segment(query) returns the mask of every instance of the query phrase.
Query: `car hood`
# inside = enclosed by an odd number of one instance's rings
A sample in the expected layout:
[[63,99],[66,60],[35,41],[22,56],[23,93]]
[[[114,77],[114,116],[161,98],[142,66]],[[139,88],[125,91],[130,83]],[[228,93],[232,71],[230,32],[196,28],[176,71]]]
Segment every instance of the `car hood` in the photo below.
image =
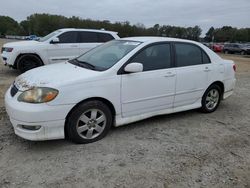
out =
[[33,46],[37,46],[37,45],[42,43],[43,42],[33,41],[19,41],[17,42],[10,42],[5,44],[4,47],[22,47]]
[[91,70],[80,67],[67,62],[63,63],[59,63],[50,65],[48,65],[33,69],[17,77],[15,81],[15,85],[20,91],[24,91],[30,89],[34,87],[47,87],[58,88],[62,86],[80,83],[97,80],[99,75],[102,73],[100,72]]

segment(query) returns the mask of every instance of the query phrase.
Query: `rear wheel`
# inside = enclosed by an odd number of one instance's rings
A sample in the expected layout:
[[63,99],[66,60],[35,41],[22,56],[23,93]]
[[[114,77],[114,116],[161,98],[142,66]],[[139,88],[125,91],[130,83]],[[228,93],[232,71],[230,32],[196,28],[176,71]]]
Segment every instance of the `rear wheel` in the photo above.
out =
[[218,107],[220,103],[222,95],[222,89],[217,85],[212,85],[207,89],[202,98],[202,105],[201,110],[206,113],[210,113],[215,111]]
[[229,54],[229,51],[227,50],[224,51],[225,54]]
[[66,127],[67,134],[69,139],[74,142],[76,143],[85,144],[94,142],[101,139],[106,136],[111,126],[113,121],[112,118],[112,114],[110,110],[107,105],[100,101],[89,101],[82,104],[75,108],[69,116],[67,120]]
[[38,67],[43,65],[43,63],[40,59],[40,58],[35,55],[25,55],[21,56],[18,60],[17,65],[17,69],[22,73],[23,73],[34,68]]

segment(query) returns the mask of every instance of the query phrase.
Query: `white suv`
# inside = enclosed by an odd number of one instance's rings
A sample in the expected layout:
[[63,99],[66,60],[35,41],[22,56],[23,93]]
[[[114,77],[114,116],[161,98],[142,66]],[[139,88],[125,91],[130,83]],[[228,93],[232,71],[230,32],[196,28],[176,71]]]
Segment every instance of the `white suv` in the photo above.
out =
[[105,42],[115,39],[120,39],[116,32],[101,30],[77,29],[71,29],[63,29],[57,30],[42,38],[38,41],[24,41],[14,42],[8,43],[3,46],[1,55],[4,63],[9,66],[24,72],[33,68],[48,64],[62,62],[72,59],[97,46]]

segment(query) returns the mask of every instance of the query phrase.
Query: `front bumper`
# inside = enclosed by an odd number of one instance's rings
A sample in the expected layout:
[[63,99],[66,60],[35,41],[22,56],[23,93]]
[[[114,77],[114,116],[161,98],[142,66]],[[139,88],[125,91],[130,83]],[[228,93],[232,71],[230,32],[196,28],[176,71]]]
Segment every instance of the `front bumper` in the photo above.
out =
[[[65,138],[64,130],[64,126],[65,120],[61,120],[44,122],[36,122],[32,123],[24,122],[17,120],[14,119],[10,117],[10,120],[13,126],[15,134],[21,137],[22,138],[33,141],[53,140],[54,139],[61,139]],[[23,128],[22,125],[33,127],[34,126],[42,126],[37,130],[31,130]]]
[[[28,140],[40,140],[63,139],[65,136],[64,131],[65,119],[70,110],[73,108],[73,105],[59,105],[55,106],[49,105],[45,103],[41,104],[32,104],[20,102],[17,101],[17,97],[19,96],[21,92],[18,92],[13,98],[10,94],[10,89],[8,89],[5,95],[5,106],[16,135]],[[27,127],[33,127],[36,126],[41,127],[36,130],[27,129]]]
[[6,65],[13,67],[15,62],[15,58],[12,51],[11,53],[9,52],[2,52],[1,57],[1,59],[5,66]]

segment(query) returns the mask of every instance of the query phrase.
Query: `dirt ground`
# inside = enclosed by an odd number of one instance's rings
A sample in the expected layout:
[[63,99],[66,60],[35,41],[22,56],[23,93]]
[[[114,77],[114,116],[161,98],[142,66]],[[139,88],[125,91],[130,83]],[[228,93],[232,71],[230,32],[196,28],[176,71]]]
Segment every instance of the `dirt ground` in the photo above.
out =
[[6,114],[3,102],[5,91],[19,73],[4,66],[0,62],[0,187],[46,187],[50,188],[65,187],[90,187],[160,187],[164,188],[189,187],[214,187],[226,187],[249,188],[250,184],[250,74],[250,58],[233,55],[221,56],[225,58],[234,60],[237,65],[237,85],[233,96],[222,102],[217,111],[211,114],[202,114],[195,110],[169,115],[159,116],[118,128],[113,128],[105,139],[95,143],[86,145],[76,145],[64,140],[37,142],[32,142],[21,139],[14,134],[11,124]]

